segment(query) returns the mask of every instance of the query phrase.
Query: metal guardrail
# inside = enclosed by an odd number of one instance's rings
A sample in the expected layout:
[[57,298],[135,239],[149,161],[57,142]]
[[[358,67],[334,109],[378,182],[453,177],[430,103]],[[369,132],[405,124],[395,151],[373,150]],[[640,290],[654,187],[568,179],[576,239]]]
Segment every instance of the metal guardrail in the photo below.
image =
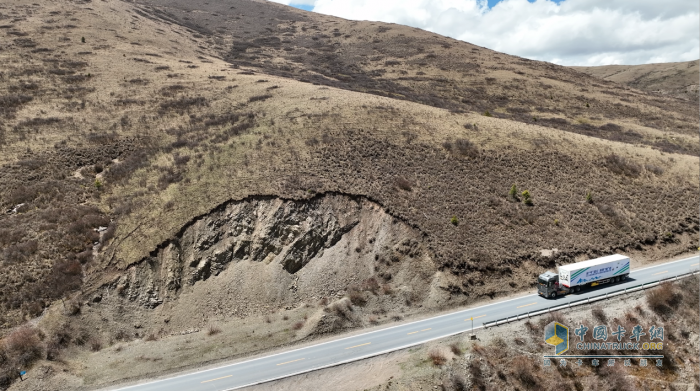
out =
[[580,305],[587,304],[617,296],[646,289],[657,286],[664,282],[671,281],[675,281],[700,273],[700,271],[693,271],[676,276],[660,279],[650,283],[644,283],[630,288],[626,288],[611,292],[591,298],[584,299],[577,301],[551,307],[541,310],[533,312],[529,312],[489,322],[484,322],[483,326],[485,329],[490,327],[497,326],[511,322],[544,314],[563,309],[568,309]]

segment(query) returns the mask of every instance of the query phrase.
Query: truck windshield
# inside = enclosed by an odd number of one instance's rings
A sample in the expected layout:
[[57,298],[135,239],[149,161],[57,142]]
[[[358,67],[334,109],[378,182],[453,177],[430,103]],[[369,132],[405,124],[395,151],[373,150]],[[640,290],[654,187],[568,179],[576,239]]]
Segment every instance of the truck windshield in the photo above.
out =
[[546,280],[541,277],[539,277],[538,280],[539,283],[545,285],[547,285],[547,280]]

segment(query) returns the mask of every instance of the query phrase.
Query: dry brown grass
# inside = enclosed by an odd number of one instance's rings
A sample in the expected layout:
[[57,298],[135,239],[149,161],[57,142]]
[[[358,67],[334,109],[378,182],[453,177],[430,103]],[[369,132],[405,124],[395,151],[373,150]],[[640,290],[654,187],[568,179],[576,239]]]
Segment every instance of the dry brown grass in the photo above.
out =
[[[106,283],[128,266],[141,261],[190,222],[224,202],[260,193],[300,199],[328,191],[367,196],[422,233],[433,265],[455,279],[454,292],[478,299],[528,288],[531,278],[522,265],[531,260],[538,269],[608,249],[660,244],[677,245],[675,235],[696,232],[697,161],[690,155],[697,144],[697,108],[606,84],[557,66],[503,55],[467,44],[400,26],[381,31],[375,26],[313,15],[303,19],[295,10],[279,11],[278,21],[297,20],[284,39],[255,21],[261,13],[250,12],[252,35],[261,42],[235,37],[227,30],[242,22],[230,17],[223,31],[220,43],[182,39],[193,35],[186,27],[168,22],[167,34],[158,32],[164,22],[149,13],[140,21],[133,45],[118,38],[129,35],[134,3],[90,4],[97,11],[88,18],[79,4],[42,2],[37,6],[25,4],[34,16],[12,23],[29,37],[3,52],[0,86],[0,249],[4,270],[0,277],[3,333],[88,283],[89,290]],[[367,280],[347,300],[331,304],[331,310],[347,320],[353,319],[353,304],[374,300],[378,290],[391,295],[391,286]],[[74,12],[76,28],[68,32],[57,26],[56,34],[41,34],[44,20],[56,11]],[[532,192],[537,204],[530,208],[507,200],[507,191],[513,183]],[[170,10],[189,28],[201,28],[201,14],[181,11],[194,4],[177,3]],[[395,251],[395,264],[416,255],[408,244]],[[586,190],[596,194],[596,206],[579,203]],[[275,61],[259,62],[246,48],[259,50]],[[538,257],[540,248],[560,248],[554,258]],[[86,44],[66,40],[56,43],[55,36],[88,37]],[[337,43],[355,48],[341,53],[326,50]],[[369,44],[359,37],[369,31],[381,42]],[[78,318],[81,299],[65,308]],[[245,5],[258,12],[271,5],[250,2]],[[222,53],[235,63],[235,68],[213,56]],[[301,48],[328,55],[302,56]],[[95,242],[101,247],[94,260],[91,252]],[[115,337],[122,341],[132,337],[125,331]],[[449,217],[458,216],[460,224],[452,227]],[[23,202],[17,213],[3,213]],[[94,229],[108,226],[102,237]],[[117,293],[125,295],[129,290],[121,285]],[[310,40],[317,32],[329,37]],[[488,109],[493,118],[480,115]]]
[[463,351],[459,344],[455,343],[454,343],[450,345],[450,348],[451,352],[457,356],[461,356],[463,353]]
[[444,352],[439,349],[435,348],[437,349],[433,349],[428,353],[428,357],[432,364],[436,366],[440,366],[444,365],[447,361],[447,358]]
[[670,282],[665,282],[656,287],[646,292],[647,303],[650,309],[659,315],[666,316],[670,316],[683,300],[683,295],[677,291],[676,285]]
[[216,335],[222,332],[221,328],[216,325],[211,324],[207,329],[207,335],[210,336]]
[[600,305],[596,305],[596,306],[592,308],[591,313],[594,319],[603,324],[607,323],[607,318],[603,309]]

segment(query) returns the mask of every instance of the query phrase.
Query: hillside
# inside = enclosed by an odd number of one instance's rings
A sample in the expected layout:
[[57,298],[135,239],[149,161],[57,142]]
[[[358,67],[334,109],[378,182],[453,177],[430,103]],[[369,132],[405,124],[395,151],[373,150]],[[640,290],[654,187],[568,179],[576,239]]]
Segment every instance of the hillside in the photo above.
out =
[[637,65],[615,65],[588,67],[570,67],[576,70],[598,78],[622,84],[641,90],[654,93],[678,97],[697,102],[700,95],[699,85],[700,73],[697,60],[688,62],[664,63]]
[[[67,370],[66,390],[148,375],[131,367],[134,361],[112,357],[116,349],[134,352],[159,344],[168,360],[151,364],[161,371],[249,354],[350,329],[366,327],[529,290],[542,269],[613,251],[631,253],[636,265],[696,249],[698,176],[698,105],[674,97],[653,95],[552,64],[514,57],[405,26],[343,20],[260,1],[239,0],[215,3],[48,1],[15,1],[0,5],[0,83],[0,237],[3,272],[0,276],[0,334],[12,340],[17,327],[30,320],[42,333],[27,332],[38,346],[22,355],[0,351],[0,388],[16,376],[10,369],[35,362]],[[219,346],[203,335],[195,348],[187,335],[215,326],[229,339],[243,341],[234,348]],[[113,371],[108,377],[91,372],[100,359]]]

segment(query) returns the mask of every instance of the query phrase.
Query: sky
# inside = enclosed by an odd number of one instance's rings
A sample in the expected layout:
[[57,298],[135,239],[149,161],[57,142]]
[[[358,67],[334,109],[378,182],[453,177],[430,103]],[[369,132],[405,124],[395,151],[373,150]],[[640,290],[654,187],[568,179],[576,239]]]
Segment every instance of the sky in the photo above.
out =
[[509,54],[566,65],[588,66],[618,64],[633,65],[651,63],[687,61],[700,59],[700,3],[696,0],[271,0],[306,10],[353,20],[369,20],[401,24],[419,28]]

